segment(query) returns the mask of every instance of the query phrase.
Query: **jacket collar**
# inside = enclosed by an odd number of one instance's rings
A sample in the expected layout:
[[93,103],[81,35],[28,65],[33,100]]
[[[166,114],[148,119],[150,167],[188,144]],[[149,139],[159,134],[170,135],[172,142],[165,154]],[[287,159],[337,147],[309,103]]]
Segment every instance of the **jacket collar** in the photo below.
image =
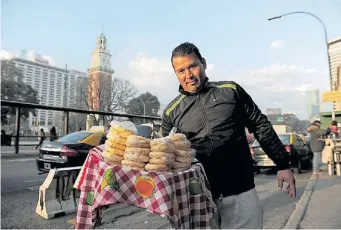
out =
[[184,95],[188,96],[192,95],[196,95],[206,91],[208,88],[212,88],[212,86],[209,81],[209,78],[206,77],[204,80],[203,84],[204,84],[202,88],[198,92],[194,93],[192,93],[185,91],[181,85],[179,85],[179,92]]

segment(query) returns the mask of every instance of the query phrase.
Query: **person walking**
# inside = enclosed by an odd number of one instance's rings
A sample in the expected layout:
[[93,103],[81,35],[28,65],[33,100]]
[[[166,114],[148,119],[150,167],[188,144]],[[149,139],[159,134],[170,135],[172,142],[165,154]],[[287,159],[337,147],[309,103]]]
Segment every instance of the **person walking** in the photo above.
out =
[[321,124],[321,122],[317,120],[315,120],[307,129],[307,131],[310,135],[310,146],[311,150],[313,153],[313,173],[316,174],[320,173],[322,171],[321,166],[322,168],[322,152],[324,148],[325,144],[325,140],[321,140],[324,136],[328,135],[328,132],[320,128]]
[[44,129],[40,129],[39,143],[38,144],[35,148],[36,149],[42,145],[44,140],[46,139],[45,132],[44,134]]
[[245,127],[252,133],[259,142],[265,152],[276,164],[278,171],[278,183],[279,189],[283,189],[283,182],[287,183],[289,196],[296,196],[295,179],[289,167],[288,155],[282,143],[278,137],[271,124],[252,99],[240,85],[232,81],[210,82],[206,74],[207,64],[199,50],[194,44],[186,42],[176,47],[172,52],[171,63],[174,71],[180,84],[179,89],[180,94],[165,108],[162,118],[162,136],[167,136],[173,128],[186,135],[196,152],[196,157],[202,164],[207,175],[213,198],[217,205],[218,210],[212,219],[211,224],[212,228],[249,228],[263,229],[263,214],[258,195],[255,188],[253,162],[245,131]]
[[331,137],[335,136],[333,137],[337,138],[339,137],[339,128],[337,122],[338,121],[332,121],[331,125],[327,128],[327,134],[333,136]]
[[50,131],[50,141],[54,141],[54,140],[58,139],[56,131],[56,128],[53,126]]

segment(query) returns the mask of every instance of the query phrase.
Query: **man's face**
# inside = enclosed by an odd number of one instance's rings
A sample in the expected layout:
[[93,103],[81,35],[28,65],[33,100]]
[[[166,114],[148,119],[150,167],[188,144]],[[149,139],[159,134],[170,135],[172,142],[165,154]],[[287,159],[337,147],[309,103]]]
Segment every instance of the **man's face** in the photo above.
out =
[[191,55],[183,56],[178,56],[173,58],[172,60],[173,68],[175,72],[179,82],[185,91],[192,93],[198,92],[201,88],[204,80],[206,77],[205,68],[206,70],[206,63],[205,59],[200,60],[195,54],[189,54]]

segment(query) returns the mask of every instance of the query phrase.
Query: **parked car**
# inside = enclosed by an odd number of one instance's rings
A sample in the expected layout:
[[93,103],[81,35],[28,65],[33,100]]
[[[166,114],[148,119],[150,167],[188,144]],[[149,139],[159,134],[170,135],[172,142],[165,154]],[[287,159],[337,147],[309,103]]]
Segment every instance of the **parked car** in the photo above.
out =
[[89,150],[104,143],[106,139],[104,128],[95,127],[87,131],[80,131],[69,134],[51,142],[44,142],[39,151],[39,155],[36,161],[38,171],[43,172],[47,172],[53,168],[60,168],[69,167],[82,166],[89,152]]
[[[311,169],[312,165],[312,160],[313,154],[311,150],[308,145],[304,142],[298,134],[292,133],[288,133],[284,134],[279,134],[278,136],[282,142],[289,156],[290,164],[291,168],[297,168],[298,173],[301,173],[303,169]],[[256,167],[261,168],[273,168],[277,165],[268,157],[260,146],[257,140],[256,140],[251,147],[251,151],[253,152],[254,159],[257,163]]]

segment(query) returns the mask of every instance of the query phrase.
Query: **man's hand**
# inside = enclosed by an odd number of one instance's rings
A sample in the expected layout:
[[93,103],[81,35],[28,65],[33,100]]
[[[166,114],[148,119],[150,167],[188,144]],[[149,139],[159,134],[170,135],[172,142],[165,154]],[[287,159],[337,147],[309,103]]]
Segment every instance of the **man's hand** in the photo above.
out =
[[291,170],[289,169],[285,170],[282,170],[278,171],[277,175],[278,179],[278,189],[281,190],[283,189],[283,182],[285,182],[288,184],[287,188],[289,196],[292,197],[296,197],[296,190],[295,179]]

